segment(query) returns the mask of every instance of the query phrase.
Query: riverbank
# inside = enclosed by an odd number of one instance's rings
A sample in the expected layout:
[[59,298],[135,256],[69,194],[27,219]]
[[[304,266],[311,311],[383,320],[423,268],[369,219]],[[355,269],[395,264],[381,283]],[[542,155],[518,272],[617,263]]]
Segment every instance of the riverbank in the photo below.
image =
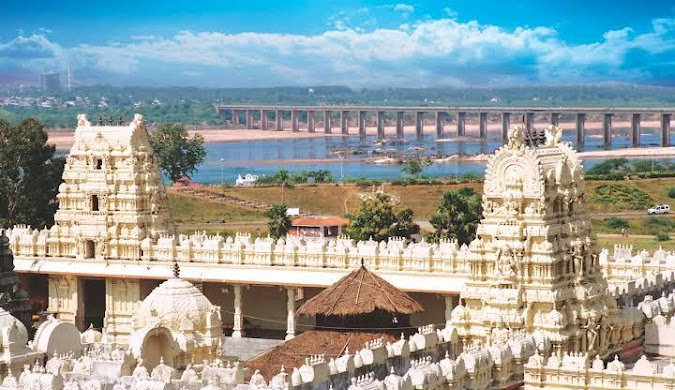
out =
[[[332,127],[332,134],[324,134],[322,125],[317,124],[315,133],[309,133],[305,125],[301,125],[299,132],[293,132],[288,129],[281,131],[255,129],[251,130],[243,129],[211,129],[189,130],[190,134],[198,133],[202,135],[206,143],[294,139],[322,137],[341,137],[340,128]],[[54,144],[59,151],[66,151],[72,148],[74,131],[49,131],[48,144]],[[475,123],[465,123],[465,137],[460,138],[454,137],[439,139],[438,142],[451,142],[463,140],[470,141],[479,137],[479,125]],[[602,130],[602,121],[590,121],[585,124],[588,138],[598,137],[598,132]],[[501,122],[490,122],[487,127],[488,131],[488,138],[496,140],[501,139]],[[623,137],[628,136],[629,122],[614,122],[613,131],[615,137]],[[385,137],[392,138],[396,136],[396,128],[391,122],[385,126]],[[644,129],[657,129],[661,124],[656,121],[645,121],[640,125]],[[446,136],[456,133],[455,123],[445,123],[444,130]],[[366,136],[377,136],[377,129],[375,125],[369,123],[366,127]],[[560,126],[564,132],[574,131],[575,124],[571,122],[561,122]],[[403,130],[406,135],[415,135],[415,126],[407,123]],[[358,129],[356,123],[350,123],[349,136],[358,137]],[[424,134],[435,134],[436,130],[435,125],[424,124]],[[548,126],[548,123],[538,123],[534,126],[539,127]],[[517,124],[513,120],[511,124]]]

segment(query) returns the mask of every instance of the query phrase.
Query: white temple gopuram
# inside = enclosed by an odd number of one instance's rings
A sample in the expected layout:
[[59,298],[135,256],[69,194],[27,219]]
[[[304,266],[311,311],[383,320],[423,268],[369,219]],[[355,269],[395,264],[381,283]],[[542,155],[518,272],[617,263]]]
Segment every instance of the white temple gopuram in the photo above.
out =
[[[174,234],[167,201],[142,117],[138,114],[129,125],[93,125],[80,115],[74,145],[66,167],[55,227],[39,230],[20,225],[2,232],[2,253],[14,252],[13,264],[30,293],[43,294],[49,315],[30,342],[26,327],[8,312],[0,312],[1,390],[142,390],[148,389],[329,390],[547,389],[572,390],[620,389],[675,390],[675,254],[663,250],[633,254],[632,248],[616,245],[613,252],[598,249],[585,208],[584,170],[575,152],[561,140],[558,127],[530,134],[518,127],[509,130],[509,144],[496,151],[488,163],[483,194],[484,213],[474,241],[459,248],[454,242],[408,244],[394,237],[387,242],[355,242],[346,238],[331,241],[279,240]],[[281,364],[277,374],[252,371],[232,353],[231,345],[244,337],[256,320],[280,318],[286,343],[268,354],[302,347],[293,336],[304,329],[296,320],[295,305],[361,266],[417,299],[425,313],[410,315],[414,328],[394,339],[376,334],[361,347],[322,351],[316,344],[310,357],[287,359],[294,364]],[[233,337],[225,341],[224,330],[231,327]],[[101,330],[88,326],[96,321]],[[271,360],[285,362],[281,355]]]

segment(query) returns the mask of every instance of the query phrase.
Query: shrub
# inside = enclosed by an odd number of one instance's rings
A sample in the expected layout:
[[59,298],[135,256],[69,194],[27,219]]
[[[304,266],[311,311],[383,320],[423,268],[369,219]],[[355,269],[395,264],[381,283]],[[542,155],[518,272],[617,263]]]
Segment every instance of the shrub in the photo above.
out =
[[671,239],[667,233],[656,233],[655,236],[655,240],[659,242],[668,241]]
[[629,227],[629,223],[626,219],[618,217],[611,217],[604,220],[604,226],[610,229],[617,231],[624,228],[628,228]]
[[608,210],[623,210],[628,209],[637,210],[646,208],[652,204],[652,200],[649,194],[631,185],[616,183],[607,183],[599,186],[595,189],[591,197],[593,201],[607,205]]
[[671,198],[675,198],[675,187],[669,187],[667,190],[667,196]]

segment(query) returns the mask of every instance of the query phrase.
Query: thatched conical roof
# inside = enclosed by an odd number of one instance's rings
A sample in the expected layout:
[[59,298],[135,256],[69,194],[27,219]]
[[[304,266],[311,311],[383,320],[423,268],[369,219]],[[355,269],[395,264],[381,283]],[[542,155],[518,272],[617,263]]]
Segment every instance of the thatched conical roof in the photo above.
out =
[[361,266],[303,304],[297,311],[297,315],[311,316],[316,315],[345,317],[349,316],[369,314],[378,310],[394,314],[402,314],[407,315],[422,312],[423,308],[418,302],[380,277],[369,271],[365,267]]

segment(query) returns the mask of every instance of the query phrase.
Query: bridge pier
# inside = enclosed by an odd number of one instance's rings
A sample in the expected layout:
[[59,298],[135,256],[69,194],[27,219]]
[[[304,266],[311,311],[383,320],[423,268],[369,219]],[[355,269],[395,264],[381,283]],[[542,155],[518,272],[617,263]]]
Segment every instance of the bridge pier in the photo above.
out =
[[663,113],[661,119],[661,146],[663,147],[670,146],[670,130],[671,114],[669,114]]
[[267,130],[268,126],[268,111],[266,110],[260,110],[260,116],[261,126],[261,130]]
[[631,147],[638,147],[640,144],[640,125],[641,113],[633,113],[631,123]]
[[277,109],[275,118],[276,124],[276,131],[283,131],[283,112],[282,110],[278,110]]
[[307,112],[307,116],[308,132],[311,133],[315,133],[315,111],[311,110]]
[[605,113],[603,119],[603,146],[607,147],[611,146],[612,128],[612,114],[610,113]]
[[367,136],[366,135],[366,118],[367,112],[365,111],[359,111],[358,113],[359,131],[359,135],[363,137]]
[[331,111],[325,110],[324,113],[324,133],[327,134],[331,134],[332,130],[331,115]]
[[502,112],[502,140],[505,145],[508,141],[508,135],[510,124],[510,113],[506,112]]
[[396,134],[397,138],[401,139],[404,138],[404,132],[403,117],[404,113],[403,111],[399,111],[397,112],[396,123]]
[[487,112],[480,112],[479,115],[479,137],[482,141],[483,140],[487,139]]
[[385,124],[384,122],[385,112],[381,111],[377,111],[377,140],[381,140],[385,138]]
[[559,119],[560,115],[561,114],[552,112],[551,114],[550,112],[550,123],[551,125],[558,126],[559,124]]
[[423,136],[424,116],[424,112],[416,112],[416,137],[420,140]]
[[436,135],[438,139],[443,138],[444,134],[444,122],[443,117],[444,113],[436,111],[435,115],[436,125]]
[[348,120],[349,112],[347,111],[341,111],[341,118],[340,116],[341,122],[341,133],[346,135],[347,133],[348,135]]
[[585,139],[585,113],[577,113],[576,118],[576,124],[575,128],[576,132],[576,135],[575,139],[576,145],[584,145]]
[[534,124],[534,113],[532,112],[527,112],[525,115],[525,127],[527,131],[529,134],[533,134]]
[[239,125],[240,123],[240,114],[239,110],[235,110],[237,109],[233,110],[232,111],[232,123],[235,125]]
[[246,129],[253,129],[253,118],[252,111],[250,110],[246,110],[245,119],[246,121],[245,126],[246,124]]
[[296,110],[292,110],[291,113],[291,118],[292,132],[299,132],[299,128],[298,111]]
[[461,137],[465,136],[465,127],[466,113],[464,112],[458,112],[457,117],[457,137]]

